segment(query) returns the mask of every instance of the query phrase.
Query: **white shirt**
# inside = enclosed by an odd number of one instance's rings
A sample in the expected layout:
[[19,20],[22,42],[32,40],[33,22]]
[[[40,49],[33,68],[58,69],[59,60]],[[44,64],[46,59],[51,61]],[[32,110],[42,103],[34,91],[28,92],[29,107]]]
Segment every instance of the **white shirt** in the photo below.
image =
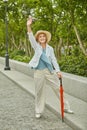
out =
[[[38,43],[37,42],[32,32],[30,33],[28,33],[28,35],[31,45],[35,52],[34,56],[33,57],[29,63],[29,67],[34,68],[36,68],[39,62],[40,58],[41,55],[43,50],[42,46]],[[56,72],[59,72],[60,71],[59,64],[58,64],[55,56],[54,51],[52,47],[50,45],[46,44],[46,55],[52,64]]]

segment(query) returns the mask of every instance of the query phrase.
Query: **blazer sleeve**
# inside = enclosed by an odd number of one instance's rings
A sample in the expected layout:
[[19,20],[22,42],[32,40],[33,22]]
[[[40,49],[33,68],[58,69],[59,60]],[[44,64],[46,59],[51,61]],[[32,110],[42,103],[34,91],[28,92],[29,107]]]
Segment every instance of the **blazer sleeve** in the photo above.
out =
[[28,37],[32,47],[34,50],[37,48],[37,43],[35,38],[32,32],[28,33],[30,32],[26,33],[28,34]]
[[53,66],[56,71],[56,72],[60,72],[60,68],[58,62],[57,64],[57,60],[55,56],[53,48],[51,48],[51,61]]

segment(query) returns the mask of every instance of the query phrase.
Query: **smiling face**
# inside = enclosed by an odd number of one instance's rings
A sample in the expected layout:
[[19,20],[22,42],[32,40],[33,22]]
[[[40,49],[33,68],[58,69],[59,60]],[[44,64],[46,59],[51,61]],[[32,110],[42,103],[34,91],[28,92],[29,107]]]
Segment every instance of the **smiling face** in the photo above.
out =
[[42,33],[38,35],[37,40],[40,44],[46,44],[47,40],[46,34]]

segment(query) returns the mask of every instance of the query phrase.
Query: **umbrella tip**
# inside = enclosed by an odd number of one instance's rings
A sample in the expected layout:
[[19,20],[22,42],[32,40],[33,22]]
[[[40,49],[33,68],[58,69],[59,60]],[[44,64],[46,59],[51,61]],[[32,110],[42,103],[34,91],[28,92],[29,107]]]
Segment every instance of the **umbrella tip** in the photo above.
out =
[[62,118],[62,122],[64,122],[64,118]]

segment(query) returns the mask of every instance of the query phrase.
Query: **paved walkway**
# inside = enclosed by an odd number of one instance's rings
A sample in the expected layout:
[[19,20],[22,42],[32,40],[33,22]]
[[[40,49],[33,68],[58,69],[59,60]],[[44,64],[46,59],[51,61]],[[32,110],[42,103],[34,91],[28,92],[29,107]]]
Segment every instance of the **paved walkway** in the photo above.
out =
[[45,111],[44,116],[43,114],[42,118],[38,119],[35,118],[34,109],[34,97],[30,95],[27,91],[25,91],[16,84],[13,82],[0,72],[0,130],[74,130],[68,126],[64,122],[63,124],[58,116],[57,116],[52,112],[48,109],[46,107]]
[[[64,117],[64,122],[66,123],[74,129],[72,130],[87,130],[87,102],[85,102],[81,100],[78,98],[73,97],[72,95],[68,95],[67,93],[64,93],[69,102],[72,109],[73,111],[74,109],[74,114],[65,114]],[[33,79],[30,75],[30,71],[29,70],[29,75],[22,73],[25,71],[23,70],[22,72],[17,71],[16,67],[20,67],[20,65],[19,63],[19,66],[15,66],[15,70],[14,71],[11,67],[11,71],[4,71],[4,65],[2,64],[0,64],[0,72],[10,79],[10,80],[14,82],[16,86],[21,86],[18,88],[23,88],[21,89],[26,90],[27,94],[29,94],[33,96],[33,100],[34,99],[35,93],[35,87]],[[53,93],[52,93],[50,89],[47,89],[50,87],[48,86],[47,88],[46,103],[47,108],[50,108],[47,110],[50,110],[57,115],[57,118],[61,117],[60,114],[60,107],[59,103],[60,104]],[[52,128],[50,127],[46,129],[44,128],[39,129],[41,130],[56,130],[56,128]],[[1,130],[29,130],[27,129],[16,129],[12,128],[14,129],[0,129]],[[54,118],[49,115],[49,120],[51,120],[51,123],[55,122],[54,121]],[[63,126],[64,124],[61,123],[61,119],[59,123],[59,121],[56,123],[58,123]],[[61,127],[62,128],[58,127],[60,128],[57,127],[57,130],[62,130],[63,128]],[[46,116],[45,118],[44,116],[43,118],[41,118],[41,120],[45,119],[47,120]],[[21,66],[22,67],[18,70],[23,69],[24,69],[24,66]],[[84,94],[80,89],[79,93],[82,92],[80,93]],[[40,130],[37,128],[35,128],[35,130]],[[64,130],[69,130],[67,129],[65,127]],[[4,80],[2,79],[2,82],[6,81]],[[33,118],[35,118],[34,116],[34,112],[33,114]],[[51,125],[49,126],[53,126],[50,123],[49,124]],[[1,85],[0,83],[0,87],[1,89]],[[44,115],[45,117],[45,114],[48,115],[45,113]],[[4,83],[8,84],[6,82]],[[36,123],[37,125],[39,124],[37,123]],[[1,119],[1,114],[0,117]],[[71,130],[70,127],[69,129]],[[33,129],[28,129],[31,130]],[[0,78],[1,79],[1,75]],[[1,80],[0,81],[1,84]],[[29,120],[31,120],[30,118]],[[32,121],[34,121],[33,119]],[[48,122],[50,121],[47,121]]]

